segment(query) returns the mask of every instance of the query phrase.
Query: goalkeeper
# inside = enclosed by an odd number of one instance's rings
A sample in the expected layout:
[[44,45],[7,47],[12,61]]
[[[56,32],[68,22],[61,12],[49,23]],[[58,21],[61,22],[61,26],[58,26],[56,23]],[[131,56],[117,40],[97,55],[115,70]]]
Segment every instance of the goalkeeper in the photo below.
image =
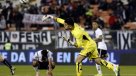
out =
[[60,18],[55,17],[51,15],[45,15],[47,16],[43,16],[42,20],[44,21],[45,20],[51,18],[55,20],[57,22],[63,24],[65,29],[70,30],[70,31],[74,37],[75,37],[76,41],[73,45],[78,48],[83,48],[83,51],[82,49],[76,59],[76,70],[77,76],[82,76],[82,62],[87,56],[89,60],[94,60],[95,62],[96,63],[100,65],[102,65],[108,68],[109,69],[114,71],[116,76],[117,76],[121,75],[119,73],[119,66],[106,61],[106,60],[101,59],[98,55],[99,55],[97,50],[97,46],[95,41],[93,40],[92,39],[87,32],[76,23],[73,22],[75,21],[71,18],[68,18],[64,20]]

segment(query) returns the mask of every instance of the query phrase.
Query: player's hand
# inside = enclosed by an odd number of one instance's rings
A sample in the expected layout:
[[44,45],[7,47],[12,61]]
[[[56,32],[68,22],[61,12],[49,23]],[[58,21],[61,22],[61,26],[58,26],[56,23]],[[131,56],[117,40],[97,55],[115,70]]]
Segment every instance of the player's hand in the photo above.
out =
[[55,17],[51,15],[45,15],[42,17],[42,21],[44,21],[51,18],[52,19]]
[[78,47],[77,43],[72,44],[77,48],[78,48]]
[[77,45],[69,39],[65,37],[63,37],[63,39],[73,46],[77,47]]

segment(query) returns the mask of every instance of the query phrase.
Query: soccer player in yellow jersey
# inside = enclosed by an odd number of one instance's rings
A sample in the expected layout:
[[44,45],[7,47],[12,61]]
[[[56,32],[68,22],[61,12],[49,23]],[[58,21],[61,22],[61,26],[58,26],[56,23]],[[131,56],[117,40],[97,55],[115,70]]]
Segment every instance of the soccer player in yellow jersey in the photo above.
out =
[[106,60],[101,59],[98,55],[99,55],[97,50],[97,46],[95,41],[91,38],[87,32],[76,23],[73,22],[75,21],[71,18],[66,18],[68,19],[64,20],[60,18],[55,17],[51,15],[45,15],[47,16],[43,16],[42,20],[44,21],[45,20],[51,18],[55,20],[55,21],[64,25],[65,29],[70,30],[73,36],[75,37],[76,41],[74,44],[75,47],[79,48],[83,48],[79,54],[76,59],[76,70],[77,76],[82,76],[82,62],[86,57],[90,59],[88,60],[94,60],[96,64],[97,63],[98,65],[102,65],[108,68],[109,69],[114,71],[116,76],[120,76],[119,71],[119,66],[106,61]]

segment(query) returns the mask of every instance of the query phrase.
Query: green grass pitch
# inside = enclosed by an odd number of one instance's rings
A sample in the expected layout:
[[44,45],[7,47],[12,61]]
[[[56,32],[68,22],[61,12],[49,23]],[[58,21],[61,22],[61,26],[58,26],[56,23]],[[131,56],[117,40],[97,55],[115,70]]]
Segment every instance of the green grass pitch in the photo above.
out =
[[[53,72],[54,74],[54,76],[76,76],[75,70],[75,66],[73,65],[56,65],[56,66]],[[25,65],[15,65],[16,69],[16,75],[13,76],[35,76],[35,71],[34,71],[32,66],[28,65],[27,66]],[[136,66],[120,66],[121,72],[121,76],[136,76]],[[92,76],[97,73],[95,66],[83,66],[83,76]],[[0,65],[0,76],[11,76],[8,68],[3,65]],[[104,76],[115,76],[113,71],[106,69],[108,68],[102,67],[103,75]],[[44,70],[39,72],[41,72],[41,75],[39,76],[47,76],[44,74],[46,74]]]

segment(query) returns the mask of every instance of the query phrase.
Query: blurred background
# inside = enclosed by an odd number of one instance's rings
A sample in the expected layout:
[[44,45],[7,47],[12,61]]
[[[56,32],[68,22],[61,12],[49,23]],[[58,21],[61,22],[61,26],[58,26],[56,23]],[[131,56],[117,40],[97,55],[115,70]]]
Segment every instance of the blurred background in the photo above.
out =
[[[108,53],[109,57],[106,59],[114,63],[119,64],[121,65],[122,73],[121,71],[122,76],[136,76],[136,70],[135,72],[136,64],[136,9],[136,0],[31,0],[27,3],[23,3],[23,4],[18,0],[0,0],[0,54],[2,54],[4,58],[6,58],[14,65],[19,69],[16,70],[24,69],[28,68],[27,75],[23,75],[20,70],[19,72],[18,70],[17,76],[35,76],[30,74],[32,73],[30,72],[35,73],[34,72],[31,65],[32,59],[35,52],[36,51],[42,49],[48,49],[52,51],[53,53],[54,61],[56,62],[56,66],[58,66],[55,70],[56,75],[54,76],[62,76],[60,75],[66,76],[70,76],[75,75],[75,70],[73,70],[74,65],[75,63],[75,59],[81,49],[82,48],[76,48],[70,45],[60,37],[64,36],[64,35],[69,38],[73,41],[75,41],[75,40],[71,35],[69,31],[64,31],[64,29],[63,25],[57,23],[52,20],[47,20],[44,22],[41,21],[42,16],[45,15],[49,14],[65,19],[68,17],[72,17],[76,23],[77,23],[82,27],[87,30],[91,37],[94,37],[94,33],[92,30],[92,24],[91,24],[93,19],[97,19],[98,22],[103,31],[106,43],[108,47]],[[90,60],[84,59],[83,64],[87,66],[92,64],[91,68],[88,68],[89,72],[86,73],[85,76],[92,75],[97,72],[95,70],[91,70],[91,69],[95,68],[94,63],[89,61]],[[110,71],[104,70],[105,75],[110,76],[114,76],[114,74]],[[8,49],[4,48],[6,43],[10,43],[12,48]],[[7,74],[9,73],[2,73],[6,71],[2,71],[1,76],[10,76],[8,75],[4,75]],[[0,69],[4,69],[6,67],[0,67]],[[65,72],[67,73],[63,74],[62,75],[62,71]],[[68,71],[74,72],[70,74],[69,73]],[[61,70],[61,69],[65,69],[66,70]],[[24,67],[26,68],[21,68]]]

